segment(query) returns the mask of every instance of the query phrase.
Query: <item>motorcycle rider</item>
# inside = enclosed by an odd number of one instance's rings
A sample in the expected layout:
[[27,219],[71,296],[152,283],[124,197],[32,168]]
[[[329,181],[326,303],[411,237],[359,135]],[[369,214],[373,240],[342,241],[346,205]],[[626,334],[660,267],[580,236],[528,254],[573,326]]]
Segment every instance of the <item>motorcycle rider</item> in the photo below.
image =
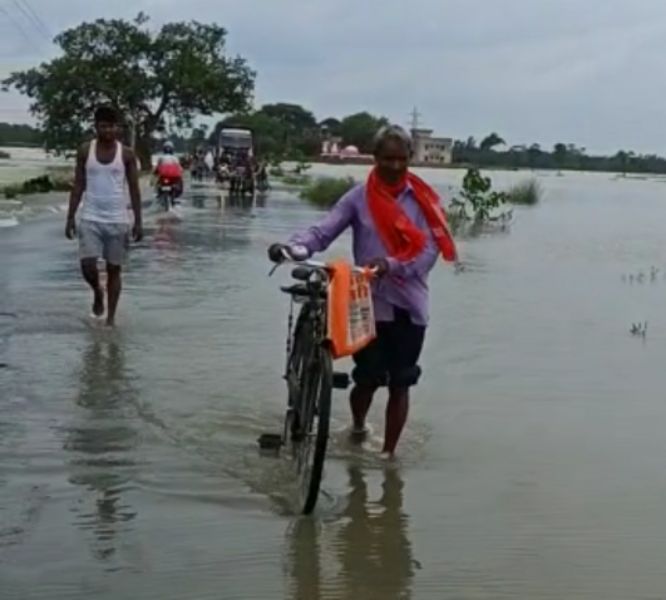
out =
[[174,190],[174,197],[181,197],[183,190],[183,171],[178,158],[174,155],[174,146],[172,142],[168,140],[164,142],[162,149],[163,154],[159,156],[155,170],[155,174],[159,183],[160,180],[169,180],[173,186]]

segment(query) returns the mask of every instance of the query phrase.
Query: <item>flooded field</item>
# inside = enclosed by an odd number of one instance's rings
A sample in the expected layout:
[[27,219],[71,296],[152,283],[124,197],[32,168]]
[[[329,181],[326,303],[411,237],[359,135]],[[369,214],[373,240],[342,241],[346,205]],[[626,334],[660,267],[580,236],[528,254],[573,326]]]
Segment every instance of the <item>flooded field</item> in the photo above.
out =
[[[334,401],[333,437],[321,504],[312,519],[293,514],[289,463],[257,455],[258,434],[279,430],[284,401],[282,372],[287,303],[277,290],[289,273],[267,278],[266,246],[315,220],[319,214],[288,191],[273,191],[256,203],[232,204],[207,187],[188,191],[182,222],[163,222],[148,208],[146,240],[132,250],[116,332],[93,329],[86,320],[90,299],[76,269],[76,245],[64,239],[62,215],[45,215],[0,230],[0,597],[4,599],[341,599],[578,598],[606,600],[657,599],[666,595],[666,480],[663,475],[666,450],[663,366],[666,362],[666,206],[664,181],[597,174],[538,175],[546,196],[537,208],[517,209],[510,231],[460,242],[467,271],[457,276],[443,263],[432,273],[432,318],[423,359],[424,377],[416,392],[398,464],[387,468],[377,458],[384,403],[378,401],[371,415],[374,436],[362,451],[347,444],[347,400],[339,394]],[[460,171],[421,171],[445,193],[460,184]],[[526,174],[492,173],[494,183],[502,188]],[[629,335],[632,322],[649,322],[645,339]],[[330,255],[348,253],[344,238]],[[316,172],[341,173],[343,168],[315,167]],[[364,169],[343,169],[360,178]]]

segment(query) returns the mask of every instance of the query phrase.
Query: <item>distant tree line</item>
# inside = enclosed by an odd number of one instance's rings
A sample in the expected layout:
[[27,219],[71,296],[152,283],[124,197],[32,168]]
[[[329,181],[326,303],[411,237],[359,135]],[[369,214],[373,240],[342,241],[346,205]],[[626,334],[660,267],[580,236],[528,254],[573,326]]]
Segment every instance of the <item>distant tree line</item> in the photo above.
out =
[[652,154],[640,155],[630,151],[620,150],[611,156],[589,155],[584,147],[578,147],[574,144],[556,143],[550,151],[542,148],[539,144],[507,146],[504,140],[496,133],[491,133],[478,144],[472,136],[465,141],[455,140],[453,147],[453,164],[484,167],[568,170],[603,171],[624,173],[666,173],[666,158]]
[[38,147],[44,144],[44,135],[40,130],[29,125],[23,124],[13,124],[0,122],[0,146],[21,146]]

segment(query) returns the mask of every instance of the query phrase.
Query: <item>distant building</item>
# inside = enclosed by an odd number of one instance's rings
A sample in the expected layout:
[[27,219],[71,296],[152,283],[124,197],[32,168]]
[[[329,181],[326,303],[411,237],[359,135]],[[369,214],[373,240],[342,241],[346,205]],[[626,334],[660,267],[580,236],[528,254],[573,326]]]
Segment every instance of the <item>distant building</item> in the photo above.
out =
[[342,143],[342,138],[335,136],[328,136],[322,141],[322,145],[321,156],[338,156],[340,153],[340,147]]
[[420,164],[444,165],[452,163],[452,154],[453,142],[452,138],[432,137],[433,130],[429,129],[413,128],[411,131],[414,151],[413,162]]
[[320,159],[324,162],[343,163],[348,163],[371,164],[373,157],[370,155],[361,153],[358,147],[351,145],[343,146],[341,137],[328,135],[325,131],[320,155]]

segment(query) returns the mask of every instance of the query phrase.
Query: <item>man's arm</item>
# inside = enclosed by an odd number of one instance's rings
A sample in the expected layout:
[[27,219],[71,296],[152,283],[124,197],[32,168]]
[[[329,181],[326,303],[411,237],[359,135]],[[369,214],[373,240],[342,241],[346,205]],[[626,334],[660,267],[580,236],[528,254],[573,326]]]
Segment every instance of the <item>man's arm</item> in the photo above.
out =
[[356,213],[356,205],[363,192],[363,186],[357,186],[348,192],[337,202],[324,219],[304,232],[293,236],[289,239],[289,244],[293,246],[298,245],[304,246],[310,254],[324,251],[351,223]]
[[75,221],[75,216],[84,192],[86,188],[86,174],[85,167],[89,145],[84,143],[79,149],[77,153],[75,171],[74,184],[70,195],[65,234],[68,239],[73,239],[76,230]]
[[124,160],[126,176],[128,183],[132,210],[134,215],[134,222],[133,233],[135,241],[139,241],[143,238],[142,221],[142,209],[137,162],[135,152],[130,148],[124,148]]

